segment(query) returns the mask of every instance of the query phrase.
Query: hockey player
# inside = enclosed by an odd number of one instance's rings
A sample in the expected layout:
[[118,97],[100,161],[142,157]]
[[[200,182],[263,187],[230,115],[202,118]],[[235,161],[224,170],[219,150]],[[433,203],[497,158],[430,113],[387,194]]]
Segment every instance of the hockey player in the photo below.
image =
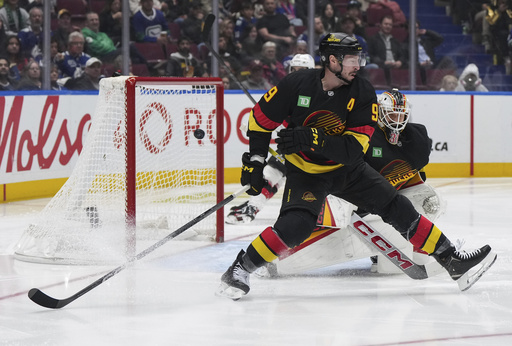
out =
[[[379,110],[378,127],[373,135],[368,149],[365,155],[365,161],[382,175],[387,181],[412,202],[416,210],[433,222],[444,212],[444,205],[441,198],[434,189],[424,182],[421,170],[428,162],[431,149],[431,140],[428,136],[426,128],[422,124],[409,123],[411,109],[409,99],[397,89],[382,93],[378,98]],[[318,226],[308,239],[274,263],[277,267],[270,266],[268,274],[283,273],[291,274],[322,267],[359,258],[367,257],[364,246],[362,253],[354,253],[353,248],[349,250],[349,257],[345,253],[345,246],[354,247],[350,230],[345,230],[341,232],[321,226],[335,226],[340,229],[347,226],[353,206],[333,196],[329,196],[324,205],[317,221]],[[364,210],[357,210],[360,216],[367,214]],[[379,223],[379,226],[387,226],[378,220],[369,223]],[[405,243],[403,239],[398,238],[401,243]],[[423,262],[429,259],[422,258]]]
[[[226,218],[226,223],[230,224],[245,223],[253,221],[257,213],[261,210],[264,205],[277,191],[284,181],[284,177],[286,172],[285,166],[279,160],[272,156],[269,160],[264,170],[265,184],[260,195],[252,197],[247,201],[240,205],[232,207]],[[292,59],[289,66],[289,73],[305,69],[314,69],[315,65],[314,58],[308,54],[296,54]]]
[[[319,50],[323,68],[295,72],[284,78],[264,95],[250,113],[248,134],[249,138],[249,152],[243,154],[241,184],[250,186],[248,195],[259,195],[264,185],[263,171],[272,131],[288,118],[288,127],[277,134],[278,149],[285,155],[287,176],[279,218],[272,227],[266,228],[248,247],[246,252],[241,250],[233,263],[221,277],[221,284],[216,294],[237,300],[250,291],[249,278],[251,273],[303,242],[311,234],[326,196],[331,194],[379,216],[394,227],[401,235],[415,246],[432,255],[448,272],[453,280],[457,280],[461,289],[467,289],[490,267],[497,257],[488,244],[470,253],[460,253],[440,230],[426,218],[418,213],[407,198],[398,194],[395,188],[381,175],[364,162],[363,156],[367,150],[378,119],[378,106],[374,89],[368,81],[357,76],[360,66],[364,66],[366,60],[358,41],[342,33],[330,33],[321,40]],[[478,264],[480,268],[476,274],[469,276],[470,269],[475,269]]]

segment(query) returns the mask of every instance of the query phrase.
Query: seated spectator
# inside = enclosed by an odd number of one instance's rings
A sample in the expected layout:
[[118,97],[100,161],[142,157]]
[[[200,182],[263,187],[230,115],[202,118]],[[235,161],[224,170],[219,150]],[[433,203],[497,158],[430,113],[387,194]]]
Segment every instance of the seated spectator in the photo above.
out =
[[[131,15],[133,15],[139,11],[141,9],[142,5],[142,1],[140,0],[128,0],[129,4],[130,11]],[[162,5],[164,2],[160,0],[154,0],[152,4],[152,5],[155,9],[160,10],[162,9]],[[85,0],[81,0],[83,1]]]
[[294,46],[293,53],[287,56],[282,60],[282,64],[285,70],[288,71],[290,66],[290,63],[295,56],[299,54],[308,54],[308,45],[306,41],[299,39]]
[[63,52],[67,50],[69,35],[72,31],[77,31],[81,30],[77,27],[72,26],[71,21],[71,16],[70,12],[66,9],[62,9],[58,12],[57,19],[58,17],[57,24],[57,28],[52,33],[52,38],[58,42],[58,51]]
[[19,81],[21,77],[22,72],[28,63],[28,59],[24,58],[21,53],[19,37],[15,35],[12,35],[7,37],[5,50],[6,56],[9,61],[10,76],[12,80]]
[[227,46],[227,50],[229,54],[238,59],[239,57],[239,53],[242,47],[240,43],[235,41],[234,34],[234,23],[231,18],[223,19],[219,25],[219,36],[223,36],[226,38]]
[[63,53],[58,53],[55,57],[54,61],[61,72],[61,77],[79,78],[84,71],[87,61],[92,57],[84,52],[84,46],[85,40],[83,34],[75,31],[70,34],[68,40],[68,50]]
[[50,88],[55,91],[66,90],[66,88],[62,85],[61,84],[59,79],[60,77],[60,73],[58,68],[56,64],[52,64],[50,72]]
[[38,7],[33,7],[29,13],[29,19],[30,25],[26,28],[19,31],[18,36],[20,39],[22,55],[27,58],[32,58],[39,62],[42,60],[43,29],[43,11]]
[[395,26],[402,26],[406,24],[406,19],[405,15],[399,5],[396,1],[386,0],[371,0],[367,10],[372,9],[379,11],[383,11],[381,10],[387,9],[391,10],[392,14],[393,21]]
[[0,57],[0,91],[9,91],[16,90],[17,83],[13,80],[11,79],[9,71],[9,62],[7,58],[5,57]]
[[104,33],[108,35],[117,47],[119,47],[121,43],[122,39],[122,4],[121,0],[107,0],[105,7],[101,13],[99,13],[99,18],[100,24],[99,31]]
[[187,77],[207,77],[208,75],[203,68],[196,58],[190,53],[190,40],[186,37],[182,36],[178,42],[178,51],[171,54],[168,60],[166,71],[166,76]]
[[400,42],[392,36],[391,32],[393,28],[393,18],[389,15],[385,15],[380,22],[380,29],[378,33],[368,39],[368,50],[371,62],[377,64],[379,67],[387,70],[404,67],[407,57]]
[[302,19],[298,18],[296,14],[295,3],[295,1],[291,0],[278,0],[276,11],[279,13],[284,14],[288,19],[291,25],[298,26],[302,26],[304,25]]
[[272,85],[264,78],[263,73],[263,64],[258,60],[253,60],[249,65],[249,70],[250,74],[247,80],[243,81],[241,84],[248,90],[268,90],[272,88]]
[[86,13],[85,27],[81,29],[86,42],[85,49],[88,55],[97,57],[103,61],[108,62],[113,61],[117,56],[121,54],[121,51],[117,49],[111,38],[105,33],[99,31],[100,23],[98,14],[93,12]]
[[27,11],[18,4],[19,0],[4,0],[4,6],[0,10],[0,20],[4,23],[6,30],[6,34],[11,35],[17,35],[18,32],[25,28],[29,26],[29,15]]
[[163,45],[165,45],[168,41],[167,35],[161,35],[162,32],[167,32],[168,28],[168,25],[164,15],[160,10],[153,8],[153,0],[140,0],[141,9],[132,16],[131,20],[136,42],[157,42]]
[[164,3],[166,4],[165,9],[162,9],[162,11],[166,17],[166,19],[170,22],[174,22],[178,23],[183,21],[187,14],[185,10],[186,10],[184,4],[183,4],[185,0],[164,0],[163,4]]
[[261,56],[261,62],[263,66],[263,77],[273,86],[277,85],[280,80],[286,76],[286,71],[281,63],[277,60],[276,55],[276,43],[269,41],[263,44]]
[[5,31],[5,27],[0,18],[0,55],[5,55],[5,51],[6,43],[7,36]]
[[454,76],[449,74],[444,76],[441,83],[441,89],[440,87],[439,91],[455,91],[456,88],[458,84],[458,78]]
[[234,29],[234,36],[235,42],[241,43],[245,28],[250,24],[255,25],[257,21],[256,17],[254,17],[254,4],[250,0],[246,0],[242,2],[240,12],[240,16],[237,18]]
[[262,44],[258,37],[258,33],[255,25],[249,24],[245,28],[241,38],[242,50],[241,48],[240,56],[243,64],[246,65],[251,61],[256,58],[260,58]]
[[339,20],[339,16],[337,11],[331,2],[326,2],[323,6],[320,13],[320,17],[323,24],[324,28],[327,32],[334,32],[338,21]]
[[362,11],[361,9],[362,5],[359,1],[355,0],[350,0],[348,4],[347,5],[347,9],[345,15],[351,16],[355,21],[356,27],[355,25],[354,34],[362,37],[366,39],[366,34],[365,29],[367,25],[366,24],[363,19]]
[[[123,59],[122,55],[119,55],[114,61],[114,74],[115,72],[116,76],[120,76],[124,74],[122,73],[123,67]],[[128,75],[130,76],[134,76],[133,72],[132,71],[132,61],[133,60],[129,59],[129,64],[128,66],[129,70]]]
[[[317,52],[319,47],[319,44],[323,37],[328,33],[325,29],[323,22],[320,16],[319,15],[315,15],[314,20],[314,27],[313,48],[313,52]],[[307,33],[308,32],[305,32],[300,35],[299,34],[298,40],[302,40],[306,42],[310,41],[309,40]],[[318,58],[318,63],[319,61],[319,56]]]
[[263,4],[265,13],[257,22],[258,33],[263,42],[271,41],[277,44],[277,57],[280,59],[289,54],[289,51],[296,39],[296,34],[294,28],[290,23],[286,16],[276,12],[276,0],[264,0]]
[[489,30],[491,41],[491,51],[494,55],[494,60],[497,65],[503,65],[506,57],[508,57],[508,45],[507,38],[509,34],[509,31],[512,25],[512,11],[509,7],[508,0],[497,0],[495,6],[489,6],[486,18],[489,24]]
[[[239,74],[241,69],[241,65],[239,61],[227,52],[227,44],[225,36],[220,36],[218,43],[218,53],[223,59],[226,64],[231,68],[231,72],[235,75]],[[207,71],[211,71],[211,52],[209,52],[206,61],[207,67],[204,69]]]
[[64,86],[68,89],[73,90],[99,90],[99,81],[103,75],[101,73],[102,63],[98,58],[93,57],[86,61],[84,73],[80,77],[76,78],[72,78],[67,81]]
[[364,53],[367,55],[367,60],[366,64],[364,68],[365,70],[380,67],[376,64],[371,62],[371,60],[368,54],[368,45],[366,40],[362,37],[355,34],[354,31],[356,26],[356,22],[352,16],[346,15],[341,18],[338,23],[338,27],[336,31],[344,33],[356,39],[360,44]]
[[197,0],[191,2],[186,19],[181,23],[181,28],[183,35],[188,37],[194,43],[199,45],[202,41],[202,30],[204,22],[205,16],[203,10],[203,6],[201,2]]
[[28,63],[23,71],[23,75],[18,84],[17,90],[42,90],[41,68],[37,62],[32,60]]
[[475,64],[471,63],[466,66],[463,71],[459,77],[457,86],[454,91],[475,91],[486,92],[489,90],[482,83],[482,81],[479,75],[479,69]]

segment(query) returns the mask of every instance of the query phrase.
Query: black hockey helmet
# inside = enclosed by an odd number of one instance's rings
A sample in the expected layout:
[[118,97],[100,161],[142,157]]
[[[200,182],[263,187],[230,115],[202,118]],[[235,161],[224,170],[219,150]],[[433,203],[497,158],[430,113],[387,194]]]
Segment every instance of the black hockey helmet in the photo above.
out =
[[341,64],[345,55],[355,55],[360,57],[359,62],[359,66],[365,66],[366,62],[366,58],[361,46],[355,38],[344,33],[329,33],[323,37],[319,45],[319,53],[321,57],[322,64],[328,64],[329,55],[334,55]]

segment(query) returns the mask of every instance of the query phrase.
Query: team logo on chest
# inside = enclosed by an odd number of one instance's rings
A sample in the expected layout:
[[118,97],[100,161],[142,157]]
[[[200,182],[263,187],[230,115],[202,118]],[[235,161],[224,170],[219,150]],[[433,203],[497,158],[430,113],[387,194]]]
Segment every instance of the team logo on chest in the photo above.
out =
[[327,110],[321,110],[315,112],[311,114],[304,120],[303,125],[314,128],[322,128],[327,135],[335,135],[342,134],[345,128],[345,122],[335,113],[331,111]]

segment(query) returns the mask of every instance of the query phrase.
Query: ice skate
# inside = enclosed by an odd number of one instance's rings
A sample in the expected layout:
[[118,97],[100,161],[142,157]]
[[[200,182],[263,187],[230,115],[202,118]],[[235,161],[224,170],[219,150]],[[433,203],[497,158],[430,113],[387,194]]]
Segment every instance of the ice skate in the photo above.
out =
[[250,273],[243,268],[241,264],[242,260],[242,256],[246,253],[241,249],[236,259],[226,272],[222,275],[221,280],[221,284],[216,293],[216,295],[236,300],[240,299],[244,295],[245,295],[250,291],[249,280]]
[[255,216],[260,211],[255,206],[251,205],[247,201],[240,205],[232,207],[230,213],[227,215],[225,223],[230,224],[235,224],[248,223],[254,220]]
[[468,290],[473,284],[477,282],[482,275],[493,265],[497,257],[489,245],[486,245],[471,252],[459,251],[454,249],[453,252],[442,258],[436,255],[433,255],[436,260],[447,270],[453,280],[457,281],[460,290],[463,291]]

